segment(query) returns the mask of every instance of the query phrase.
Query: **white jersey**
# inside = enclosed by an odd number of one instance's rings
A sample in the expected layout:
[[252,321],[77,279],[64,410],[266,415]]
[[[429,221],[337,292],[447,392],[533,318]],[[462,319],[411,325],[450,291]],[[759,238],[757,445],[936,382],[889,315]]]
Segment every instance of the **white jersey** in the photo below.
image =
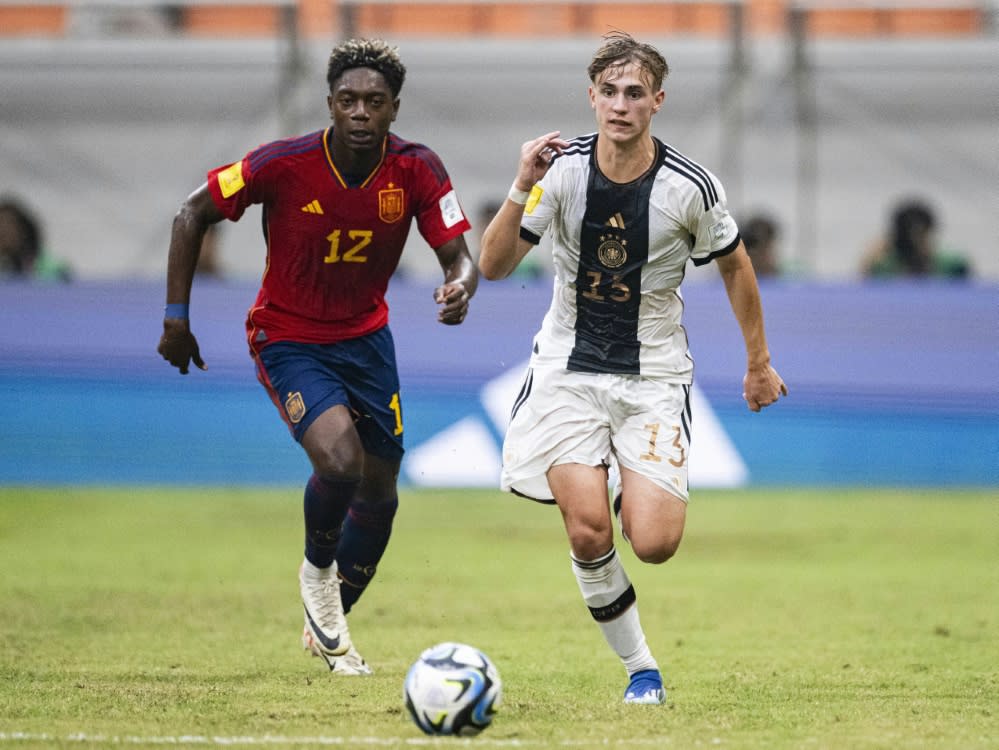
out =
[[548,172],[532,191],[521,223],[521,236],[537,245],[544,233],[551,230],[555,276],[552,303],[533,345],[532,366],[559,367],[574,371],[640,375],[680,383],[691,383],[693,366],[681,320],[683,304],[679,289],[688,259],[699,266],[736,249],[739,239],[738,227],[727,209],[725,194],[719,180],[707,170],[654,137],[657,153],[653,166],[637,180],[626,184],[611,183],[598,169],[595,157],[597,134],[571,139],[570,146],[554,159]]

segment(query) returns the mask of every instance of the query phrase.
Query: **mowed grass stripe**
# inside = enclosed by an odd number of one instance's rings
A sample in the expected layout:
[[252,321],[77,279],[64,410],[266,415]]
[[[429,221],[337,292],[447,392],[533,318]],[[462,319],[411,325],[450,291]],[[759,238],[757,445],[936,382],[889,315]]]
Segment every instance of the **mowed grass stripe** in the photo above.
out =
[[[246,735],[229,737],[221,736],[208,737],[195,734],[150,737],[93,735],[77,732],[61,737],[48,734],[10,733],[0,732],[0,742],[17,743],[50,743],[120,745],[218,746],[222,747],[285,746],[383,747],[469,746],[473,743],[477,747],[548,747],[550,743],[526,739],[493,739],[487,736],[479,736],[471,740],[463,738],[431,737],[346,737],[328,736],[298,737],[270,736],[255,737]],[[631,746],[661,746],[669,743],[668,738],[652,738],[621,740],[613,738],[606,738],[602,741],[604,746],[615,746],[627,743]],[[568,740],[557,743],[559,747],[571,747],[581,743]]]

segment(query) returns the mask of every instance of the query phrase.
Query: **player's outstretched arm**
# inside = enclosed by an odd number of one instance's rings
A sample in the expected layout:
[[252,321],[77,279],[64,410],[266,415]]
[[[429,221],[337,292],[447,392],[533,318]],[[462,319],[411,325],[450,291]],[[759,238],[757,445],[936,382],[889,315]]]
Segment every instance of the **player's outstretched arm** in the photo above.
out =
[[554,131],[522,144],[517,173],[507,198],[483,233],[478,268],[487,279],[496,280],[508,277],[533,246],[519,236],[520,224],[528,195],[536,183],[547,173],[553,158],[570,144],[561,138],[559,131]]
[[470,300],[477,290],[478,280],[478,272],[468,250],[464,235],[460,235],[435,250],[445,277],[443,284],[435,290],[434,299],[441,306],[438,312],[438,321],[447,325],[456,325],[462,323],[467,315]]
[[201,370],[208,369],[200,355],[197,341],[190,329],[188,310],[193,279],[205,233],[210,225],[219,222],[223,217],[213,201],[206,183],[190,195],[181,206],[173,221],[168,260],[166,306],[162,335],[157,350],[163,358],[183,374],[187,374],[191,361]]
[[762,309],[758,286],[751,262],[741,242],[735,251],[718,259],[718,264],[732,308],[742,331],[747,353],[747,370],[743,383],[743,396],[749,409],[756,412],[776,402],[781,395],[786,396],[788,392],[786,385],[770,363],[770,355],[766,339]]

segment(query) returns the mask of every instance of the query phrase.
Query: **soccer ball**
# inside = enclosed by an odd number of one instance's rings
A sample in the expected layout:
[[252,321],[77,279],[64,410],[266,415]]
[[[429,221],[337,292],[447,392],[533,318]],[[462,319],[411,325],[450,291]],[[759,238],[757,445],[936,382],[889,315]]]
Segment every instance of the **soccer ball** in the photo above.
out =
[[489,725],[501,702],[502,685],[497,669],[484,653],[470,645],[448,642],[438,644],[424,651],[408,670],[403,687],[403,697],[411,718],[425,734],[475,736]]

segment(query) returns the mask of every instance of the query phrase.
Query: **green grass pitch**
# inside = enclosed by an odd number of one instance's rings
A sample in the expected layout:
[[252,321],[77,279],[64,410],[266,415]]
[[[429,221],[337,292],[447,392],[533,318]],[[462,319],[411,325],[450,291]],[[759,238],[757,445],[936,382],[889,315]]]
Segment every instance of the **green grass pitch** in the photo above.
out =
[[[351,615],[352,635],[376,673],[368,678],[336,678],[298,648],[302,619],[295,575],[302,550],[300,489],[0,488],[0,748],[144,746],[636,748],[999,748],[999,505],[994,491],[810,490],[695,491],[680,553],[664,566],[640,565],[622,542],[618,544],[637,591],[642,623],[667,680],[668,706],[622,706],[625,674],[580,600],[557,511],[493,491],[404,491],[389,552],[370,591]],[[504,682],[504,702],[491,728],[473,740],[425,739],[404,713],[400,688],[405,670],[422,649],[444,639],[470,642],[495,660]]]

